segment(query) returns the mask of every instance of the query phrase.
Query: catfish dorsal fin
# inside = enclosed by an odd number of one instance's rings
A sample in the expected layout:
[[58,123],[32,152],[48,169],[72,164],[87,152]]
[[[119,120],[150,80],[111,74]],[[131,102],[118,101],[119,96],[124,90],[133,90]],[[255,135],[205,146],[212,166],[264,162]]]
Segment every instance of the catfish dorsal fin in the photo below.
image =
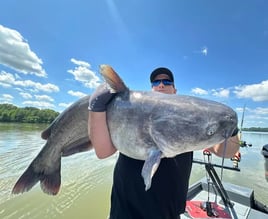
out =
[[117,93],[119,92],[123,92],[127,90],[129,90],[128,89],[121,78],[119,76],[113,69],[111,66],[105,64],[101,64],[103,65],[100,65],[100,72],[102,76],[103,76],[105,80],[109,85],[113,91],[113,92]]

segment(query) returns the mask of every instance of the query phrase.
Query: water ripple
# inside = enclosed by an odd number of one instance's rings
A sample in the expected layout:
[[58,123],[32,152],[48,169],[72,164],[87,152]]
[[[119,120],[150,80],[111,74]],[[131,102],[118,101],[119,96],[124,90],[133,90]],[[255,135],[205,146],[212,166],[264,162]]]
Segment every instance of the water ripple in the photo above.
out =
[[[117,155],[111,157],[107,159],[101,160],[97,159],[93,151],[79,154],[68,157],[62,159],[61,173],[62,177],[62,184],[59,194],[55,196],[50,196],[42,192],[39,183],[30,191],[21,195],[11,195],[10,193],[15,182],[28,166],[44,145],[45,141],[40,138],[40,132],[44,127],[33,126],[31,125],[25,127],[16,124],[8,125],[0,124],[0,219],[38,219],[43,218],[70,219],[77,218],[81,219],[92,218],[107,218],[109,210],[110,193],[112,180],[113,169]],[[267,202],[268,198],[267,189],[267,183],[264,178],[263,159],[260,154],[260,148],[264,143],[267,144],[268,136],[259,135],[255,138],[244,133],[247,142],[256,142],[256,146],[248,149],[241,149],[242,159],[240,166],[242,170],[241,173],[233,172],[224,172],[224,178],[232,182],[236,182],[240,185],[254,187],[255,195],[262,201]],[[200,166],[194,165],[191,180],[192,183],[199,178],[204,176],[204,167]],[[231,164],[230,160],[225,162]],[[195,156],[199,154],[195,153]]]

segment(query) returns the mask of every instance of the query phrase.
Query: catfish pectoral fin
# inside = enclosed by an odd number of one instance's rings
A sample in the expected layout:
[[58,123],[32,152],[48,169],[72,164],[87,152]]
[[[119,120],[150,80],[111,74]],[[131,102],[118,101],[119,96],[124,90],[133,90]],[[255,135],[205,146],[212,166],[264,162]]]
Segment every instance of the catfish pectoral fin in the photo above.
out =
[[70,146],[63,148],[61,155],[61,156],[66,157],[64,156],[69,156],[76,153],[88,151],[92,149],[93,148],[91,142],[88,138],[87,136],[86,140],[82,140],[82,144],[81,142],[75,142],[75,143],[70,145]]
[[159,165],[161,161],[162,152],[159,150],[155,150],[151,151],[148,158],[146,159],[142,169],[142,176],[144,180],[145,186],[145,188],[146,192],[149,188],[150,190],[152,178],[155,173],[156,172]]

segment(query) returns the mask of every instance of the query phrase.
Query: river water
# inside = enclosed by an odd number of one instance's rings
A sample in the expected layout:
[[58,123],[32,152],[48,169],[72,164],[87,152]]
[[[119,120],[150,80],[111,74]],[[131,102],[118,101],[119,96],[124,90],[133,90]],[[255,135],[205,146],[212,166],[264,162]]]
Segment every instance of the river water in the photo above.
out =
[[[111,188],[113,168],[117,157],[117,154],[107,159],[101,160],[97,159],[93,151],[78,154],[68,157],[62,159],[61,175],[62,179],[61,189],[58,195],[52,196],[43,193],[38,183],[32,190],[21,195],[11,195],[11,191],[16,181],[44,145],[45,141],[40,138],[40,132],[47,126],[34,124],[8,124],[0,123],[0,218],[3,219],[39,219],[44,218],[71,219],[75,218],[84,219],[106,219],[109,211],[110,192]],[[241,148],[242,159],[239,165],[241,172],[226,170],[223,173],[223,180],[254,189],[255,197],[268,206],[268,183],[265,179],[264,174],[264,159],[260,153],[263,145],[268,144],[268,133],[259,133],[243,132],[243,140],[253,144],[252,147]],[[194,164],[190,182],[193,183],[197,180],[205,176],[205,170],[204,165]],[[199,159],[203,159],[202,152],[195,152],[195,158]],[[222,160],[216,157],[212,158],[213,163],[221,164]],[[232,167],[232,163],[229,159],[225,159],[224,164]],[[220,168],[216,171],[220,173]]]

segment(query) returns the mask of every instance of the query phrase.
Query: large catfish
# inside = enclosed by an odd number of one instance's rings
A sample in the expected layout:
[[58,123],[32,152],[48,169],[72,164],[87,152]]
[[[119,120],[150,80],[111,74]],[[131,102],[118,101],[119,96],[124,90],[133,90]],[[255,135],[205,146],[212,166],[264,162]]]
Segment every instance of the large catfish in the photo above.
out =
[[[189,96],[170,94],[165,94],[157,92],[133,91],[129,90],[113,69],[107,65],[101,65],[100,71],[112,93],[116,91],[117,95],[109,105],[107,111],[107,120],[112,140],[118,150],[129,157],[145,161],[142,172],[146,190],[150,188],[152,178],[163,157],[172,157],[185,152],[199,150],[212,146],[225,140],[230,137],[233,131],[237,126],[237,115],[230,107],[214,101]],[[88,150],[92,148],[91,142],[88,133],[88,103],[89,95],[79,100],[62,112],[40,136],[48,141],[37,156],[16,183],[13,189],[12,194],[22,193],[29,190],[39,181],[44,192],[53,195],[57,194],[60,188],[61,180],[60,170],[61,164],[61,157]]]

